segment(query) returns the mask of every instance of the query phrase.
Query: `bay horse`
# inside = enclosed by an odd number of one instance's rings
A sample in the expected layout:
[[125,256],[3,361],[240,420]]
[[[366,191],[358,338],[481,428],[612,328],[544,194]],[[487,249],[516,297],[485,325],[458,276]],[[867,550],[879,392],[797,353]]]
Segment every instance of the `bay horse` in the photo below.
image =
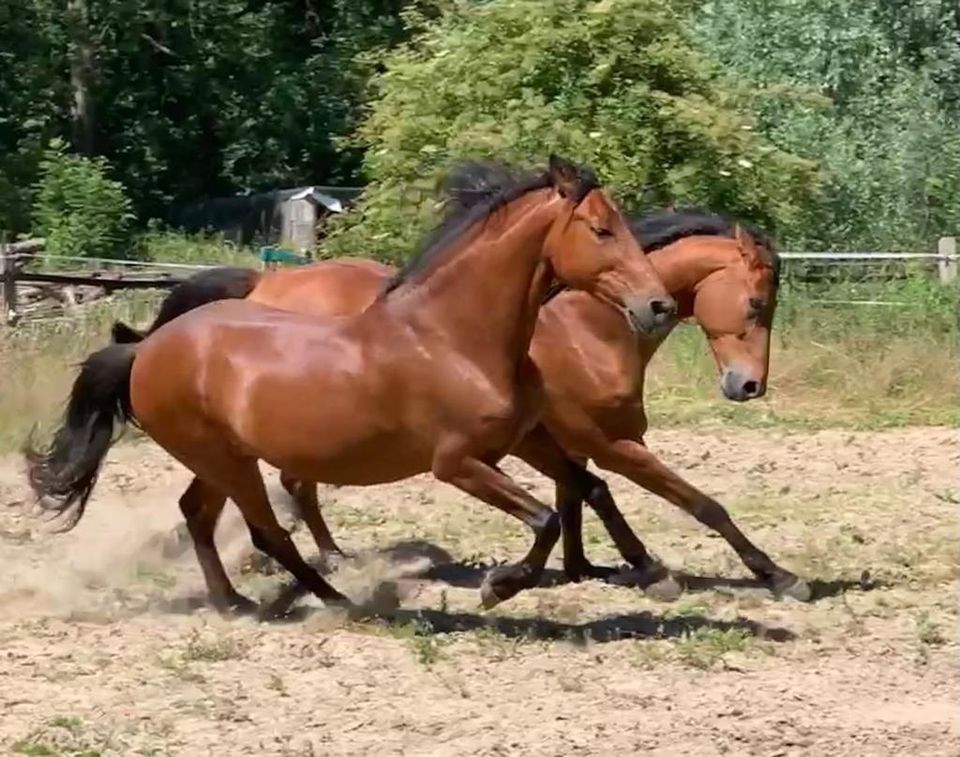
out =
[[[811,596],[808,584],[774,562],[736,527],[724,507],[670,470],[643,443],[647,422],[643,404],[644,377],[648,364],[668,333],[639,340],[610,307],[569,289],[558,293],[540,310],[529,354],[543,376],[547,400],[543,420],[512,452],[543,472],[546,458],[557,487],[557,507],[562,521],[564,569],[570,580],[611,577],[615,570],[587,562],[582,543],[582,501],[587,500],[601,519],[624,559],[632,565],[642,586],[665,580],[665,570],[653,559],[622,517],[604,481],[585,469],[587,459],[620,474],[685,510],[727,540],[750,570],[774,592],[805,600]],[[694,317],[704,332],[719,371],[721,392],[732,401],[747,401],[765,394],[769,360],[769,343],[779,280],[779,261],[768,239],[723,217],[694,208],[651,214],[631,221],[633,232],[680,308],[680,318]],[[365,309],[396,270],[373,260],[343,258],[271,272],[225,268],[204,272],[179,285],[165,301],[148,334],[179,314],[214,298],[237,297],[296,311],[348,315]],[[299,481],[281,470],[281,479],[322,554],[341,554],[321,515],[315,485]],[[451,202],[469,205],[503,181],[489,166],[467,177],[473,182],[445,189]],[[117,341],[136,342],[144,336],[119,321],[112,330]],[[576,462],[575,466],[558,462],[558,454]]]
[[514,177],[476,203],[454,207],[417,255],[382,287],[368,307],[349,317],[305,315],[239,299],[211,302],[171,320],[138,344],[113,344],[87,357],[74,383],[63,424],[47,449],[25,448],[30,483],[45,508],[81,517],[119,423],[132,422],[196,475],[179,501],[214,605],[223,612],[255,609],[231,584],[213,542],[213,529],[227,497],[238,505],[256,547],[274,559],[325,603],[349,605],[349,601],[305,562],[271,508],[257,463],[260,458],[297,480],[344,485],[391,483],[426,471],[526,523],[535,541],[520,562],[491,569],[480,588],[484,606],[491,607],[538,583],[547,557],[560,535],[559,516],[495,467],[497,463],[538,420],[543,404],[541,379],[528,354],[538,311],[554,279],[603,300],[638,333],[655,335],[675,322],[676,305],[593,172],[552,155],[546,171]]

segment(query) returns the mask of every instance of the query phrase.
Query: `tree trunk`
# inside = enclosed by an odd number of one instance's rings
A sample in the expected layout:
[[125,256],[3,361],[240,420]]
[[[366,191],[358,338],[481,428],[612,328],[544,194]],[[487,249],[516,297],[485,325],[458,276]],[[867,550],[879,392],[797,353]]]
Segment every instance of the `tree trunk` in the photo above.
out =
[[70,83],[72,95],[71,114],[73,126],[75,148],[83,154],[90,155],[95,152],[95,112],[92,94],[95,65],[95,53],[90,31],[87,0],[67,0],[67,16],[69,36]]

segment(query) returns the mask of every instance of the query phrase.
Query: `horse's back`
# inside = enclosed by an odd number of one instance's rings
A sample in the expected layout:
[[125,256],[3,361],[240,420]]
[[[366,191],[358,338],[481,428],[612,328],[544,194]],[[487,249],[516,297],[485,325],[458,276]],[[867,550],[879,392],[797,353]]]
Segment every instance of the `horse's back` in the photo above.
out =
[[319,262],[308,266],[280,271],[263,277],[249,295],[249,300],[288,310],[320,315],[346,316],[361,312],[372,303],[396,271],[391,267],[373,260],[344,258]]
[[[241,300],[227,300],[206,305],[169,323],[138,345],[131,381],[131,398],[135,415],[150,435],[177,444],[164,430],[175,426],[174,435],[192,428],[200,435],[208,428],[228,437],[232,445],[276,464],[298,468],[297,461],[329,447],[350,452],[384,446],[373,441],[391,433],[388,408],[383,407],[383,398],[389,395],[391,404],[401,400],[402,386],[387,392],[392,373],[377,357],[385,351],[376,346],[388,339],[385,325],[368,325],[369,318],[324,318],[285,311]],[[355,455],[343,454],[342,464]]]

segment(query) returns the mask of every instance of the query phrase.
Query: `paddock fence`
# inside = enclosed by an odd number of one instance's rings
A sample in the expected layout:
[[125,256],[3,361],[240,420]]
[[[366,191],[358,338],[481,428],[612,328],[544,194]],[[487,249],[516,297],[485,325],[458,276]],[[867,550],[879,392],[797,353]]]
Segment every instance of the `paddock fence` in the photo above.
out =
[[[0,243],[0,326],[13,326],[22,321],[66,316],[87,304],[125,290],[166,290],[200,270],[217,267],[218,263],[190,264],[59,256],[44,253],[42,238],[12,243]],[[907,307],[910,303],[876,297],[877,283],[920,273],[945,285],[956,283],[958,267],[957,237],[941,237],[934,253],[874,252],[809,252],[791,251],[781,252],[783,280],[791,285],[849,282],[847,296],[812,300],[820,305],[844,307]],[[302,264],[308,260],[271,248],[264,248],[259,258],[251,255],[250,264],[268,268],[283,264]]]

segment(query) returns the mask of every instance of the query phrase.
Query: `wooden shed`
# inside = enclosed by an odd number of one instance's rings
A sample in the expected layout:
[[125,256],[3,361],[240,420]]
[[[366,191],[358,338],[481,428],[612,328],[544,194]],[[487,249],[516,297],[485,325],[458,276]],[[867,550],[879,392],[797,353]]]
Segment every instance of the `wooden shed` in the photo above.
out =
[[315,187],[309,186],[298,190],[279,204],[280,228],[280,246],[292,250],[301,255],[312,252],[317,244],[316,231],[319,223],[330,214],[344,212],[340,200],[318,191]]
[[260,193],[205,200],[175,209],[169,218],[172,225],[187,232],[215,231],[223,234],[227,239],[243,245],[279,245],[302,254],[312,252],[316,245],[318,225],[329,215],[343,212],[349,200],[361,193],[359,189],[349,188],[307,186]]

